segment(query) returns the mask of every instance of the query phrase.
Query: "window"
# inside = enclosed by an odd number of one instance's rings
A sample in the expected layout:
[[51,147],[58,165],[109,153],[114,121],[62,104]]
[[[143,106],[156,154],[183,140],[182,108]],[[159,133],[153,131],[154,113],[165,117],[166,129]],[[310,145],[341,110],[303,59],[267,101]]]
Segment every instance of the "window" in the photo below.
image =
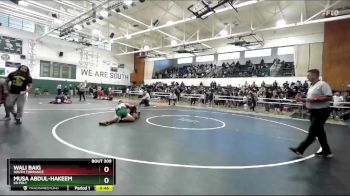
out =
[[33,22],[25,20],[23,20],[23,28],[22,29],[26,31],[33,32],[35,31],[35,24]]
[[52,65],[52,77],[56,78],[60,78],[60,64],[55,62],[53,62]]
[[15,28],[18,29],[22,29],[22,20],[18,18],[14,17],[10,17],[9,20],[9,27]]
[[8,15],[9,14],[0,13],[0,23],[4,26],[5,26],[13,28],[27,31],[32,32],[36,31],[35,30],[35,23],[31,21],[23,19]]
[[247,58],[258,57],[271,56],[271,49],[262,49],[260,50],[255,50],[249,51],[245,51],[245,57]]
[[189,58],[179,58],[177,61],[178,64],[189,64],[193,62],[193,58],[191,57],[187,57]]
[[5,14],[1,13],[0,14],[0,24],[1,22],[3,26],[7,26],[8,28],[9,24],[9,16]]
[[101,43],[98,45],[98,48],[106,50],[111,51],[111,45],[112,47],[111,43],[105,42]]
[[278,48],[277,54],[279,55],[294,54],[294,47],[292,46],[288,47],[284,47]]
[[234,52],[236,53],[228,53],[222,54],[218,54],[218,60],[226,60],[235,59],[239,59],[240,57],[240,53],[238,52]]
[[46,77],[59,78],[72,79],[76,79],[76,65],[67,64],[63,63],[53,62],[40,60],[40,77]]
[[214,61],[214,55],[207,55],[205,56],[200,56],[196,57],[196,62],[207,62]]
[[49,61],[40,61],[40,76],[43,77],[50,77],[50,72],[51,66]]

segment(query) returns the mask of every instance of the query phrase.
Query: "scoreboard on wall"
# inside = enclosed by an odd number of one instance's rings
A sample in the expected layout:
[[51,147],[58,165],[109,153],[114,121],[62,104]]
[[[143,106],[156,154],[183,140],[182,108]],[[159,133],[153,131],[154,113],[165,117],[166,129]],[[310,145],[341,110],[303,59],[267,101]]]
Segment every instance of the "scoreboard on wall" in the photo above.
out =
[[0,51],[3,52],[19,54],[22,54],[22,49],[23,41],[20,39],[18,39],[10,37],[4,36],[0,36]]
[[115,159],[103,158],[97,158],[93,159],[7,159],[7,183],[10,187],[10,191],[112,191],[116,181],[115,170]]

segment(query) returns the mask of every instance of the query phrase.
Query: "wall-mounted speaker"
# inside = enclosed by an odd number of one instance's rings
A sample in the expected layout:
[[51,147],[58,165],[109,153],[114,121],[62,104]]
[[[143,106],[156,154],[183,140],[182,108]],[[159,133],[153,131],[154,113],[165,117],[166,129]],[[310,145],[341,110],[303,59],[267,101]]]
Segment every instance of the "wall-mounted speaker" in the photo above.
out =
[[63,52],[61,52],[63,51],[59,52],[59,57],[63,57]]
[[20,59],[26,59],[26,56],[24,55],[20,55]]

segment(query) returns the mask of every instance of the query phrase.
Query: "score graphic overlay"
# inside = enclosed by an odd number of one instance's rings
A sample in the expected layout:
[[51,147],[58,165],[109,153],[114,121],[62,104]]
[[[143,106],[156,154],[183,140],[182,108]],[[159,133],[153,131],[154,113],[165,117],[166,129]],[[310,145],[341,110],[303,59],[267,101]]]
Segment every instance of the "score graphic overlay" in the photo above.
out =
[[115,159],[106,158],[102,159],[96,158],[98,159],[7,159],[7,183],[12,191],[112,191],[116,181],[115,168]]

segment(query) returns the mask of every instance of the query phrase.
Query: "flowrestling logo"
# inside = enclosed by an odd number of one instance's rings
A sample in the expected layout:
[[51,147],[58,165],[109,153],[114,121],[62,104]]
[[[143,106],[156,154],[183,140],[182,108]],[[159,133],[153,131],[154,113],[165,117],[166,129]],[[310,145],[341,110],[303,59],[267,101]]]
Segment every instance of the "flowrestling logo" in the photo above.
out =
[[339,10],[335,9],[333,10],[326,10],[321,14],[325,17],[334,17],[339,15]]

